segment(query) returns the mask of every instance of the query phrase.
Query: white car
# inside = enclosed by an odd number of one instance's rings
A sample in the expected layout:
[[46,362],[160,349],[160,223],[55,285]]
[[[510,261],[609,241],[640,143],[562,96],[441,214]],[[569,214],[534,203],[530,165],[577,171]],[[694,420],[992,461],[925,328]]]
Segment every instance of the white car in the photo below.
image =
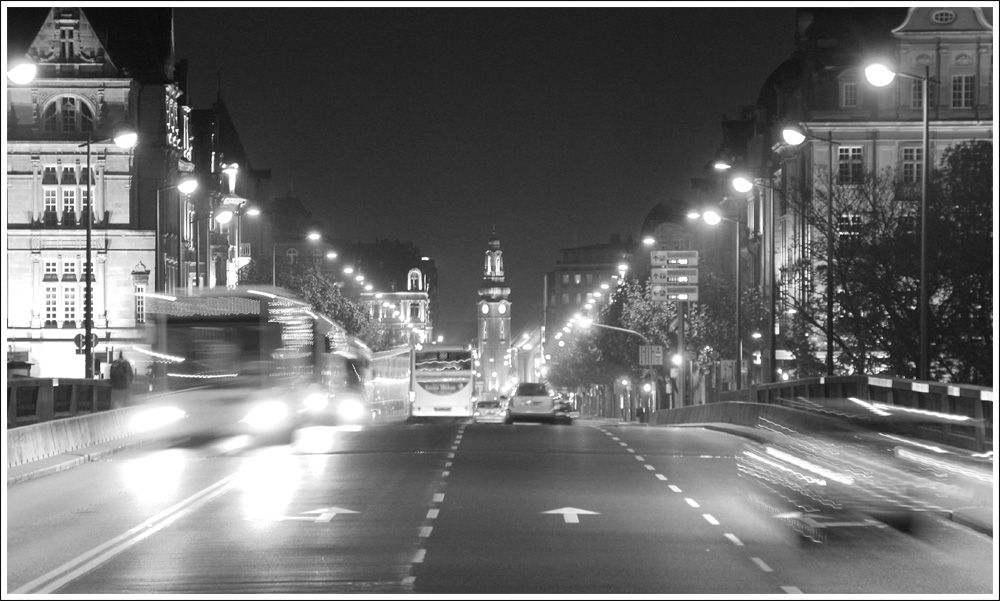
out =
[[475,423],[504,423],[506,416],[506,403],[501,400],[484,400],[476,403],[473,416]]
[[518,385],[513,394],[509,397],[506,422],[510,423],[521,420],[556,422],[559,416],[557,412],[561,407],[559,395],[553,391],[547,383],[533,383],[525,382]]

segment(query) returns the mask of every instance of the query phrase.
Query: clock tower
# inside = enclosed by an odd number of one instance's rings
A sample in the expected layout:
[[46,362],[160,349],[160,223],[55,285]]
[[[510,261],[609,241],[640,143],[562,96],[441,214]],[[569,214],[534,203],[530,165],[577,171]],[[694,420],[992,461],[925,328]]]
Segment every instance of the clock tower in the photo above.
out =
[[508,298],[511,290],[504,285],[504,275],[503,258],[499,240],[494,230],[489,241],[484,260],[484,275],[482,285],[479,290],[479,299],[477,308],[478,322],[478,349],[479,363],[477,371],[483,398],[497,398],[508,382],[508,375],[515,372],[509,364],[510,360],[509,352],[511,335],[510,324],[510,312],[511,304]]

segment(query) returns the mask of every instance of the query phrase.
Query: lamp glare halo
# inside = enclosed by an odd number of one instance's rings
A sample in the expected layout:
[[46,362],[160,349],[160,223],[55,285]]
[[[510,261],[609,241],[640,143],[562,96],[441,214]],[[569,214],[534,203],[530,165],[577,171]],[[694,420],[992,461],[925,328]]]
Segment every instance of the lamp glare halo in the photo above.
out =
[[875,63],[865,68],[865,75],[867,80],[873,85],[880,87],[884,87],[892,82],[896,74],[884,65],[879,63]]
[[721,216],[717,212],[713,211],[706,211],[703,216],[705,222],[711,225],[716,225],[721,222]]
[[783,138],[786,143],[793,146],[797,146],[801,144],[805,141],[806,137],[803,133],[793,128],[785,128],[782,133]]
[[24,85],[29,83],[34,79],[37,72],[37,68],[33,62],[22,62],[11,69],[6,73],[11,82],[17,85]]
[[189,194],[193,192],[197,189],[198,185],[197,179],[192,178],[182,180],[178,183],[177,187],[180,192],[185,194]]
[[747,178],[743,177],[737,177],[731,182],[735,190],[742,193],[748,192],[752,189],[753,185]]

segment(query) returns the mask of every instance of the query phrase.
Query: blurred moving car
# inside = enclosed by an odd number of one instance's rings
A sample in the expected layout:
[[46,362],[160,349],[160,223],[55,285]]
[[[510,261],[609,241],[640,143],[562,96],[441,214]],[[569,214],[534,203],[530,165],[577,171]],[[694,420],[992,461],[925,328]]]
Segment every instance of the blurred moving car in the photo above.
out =
[[476,403],[474,407],[473,418],[476,423],[502,423],[505,421],[507,408],[505,402],[501,400],[481,400]]
[[507,423],[523,420],[530,421],[545,421],[553,424],[558,420],[561,397],[546,383],[523,382],[518,385],[513,394],[509,397],[506,418]]
[[816,542],[824,540],[829,530],[824,524],[861,524],[867,522],[909,530],[917,515],[936,512],[948,512],[958,507],[992,503],[993,478],[992,453],[977,453],[927,441],[916,435],[929,422],[940,418],[930,415],[900,415],[881,409],[886,414],[865,420],[833,419],[813,423],[807,428],[759,418],[756,441],[747,443],[737,458],[742,493],[755,504],[780,517],[787,518],[800,534]]

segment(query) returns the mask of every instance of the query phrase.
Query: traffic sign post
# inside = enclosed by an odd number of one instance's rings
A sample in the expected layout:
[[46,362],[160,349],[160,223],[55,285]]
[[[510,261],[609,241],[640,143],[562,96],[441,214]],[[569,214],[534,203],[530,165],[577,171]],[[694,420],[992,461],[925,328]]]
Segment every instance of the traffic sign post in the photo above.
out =
[[663,365],[663,357],[664,347],[660,345],[640,345],[639,350],[639,365],[644,366]]
[[674,251],[651,251],[650,259],[652,267],[650,273],[652,300],[663,302],[678,302],[678,352],[681,361],[679,367],[677,407],[684,406],[686,393],[685,389],[688,370],[685,348],[685,324],[686,302],[698,302],[698,250],[676,250]]
[[[76,346],[76,354],[86,354],[86,349],[85,338],[84,334],[77,334],[74,338],[74,342]],[[92,349],[96,347],[98,343],[98,335],[92,333],[90,337],[91,342],[90,347]]]
[[655,267],[695,267],[698,263],[698,251],[651,251],[651,265]]

